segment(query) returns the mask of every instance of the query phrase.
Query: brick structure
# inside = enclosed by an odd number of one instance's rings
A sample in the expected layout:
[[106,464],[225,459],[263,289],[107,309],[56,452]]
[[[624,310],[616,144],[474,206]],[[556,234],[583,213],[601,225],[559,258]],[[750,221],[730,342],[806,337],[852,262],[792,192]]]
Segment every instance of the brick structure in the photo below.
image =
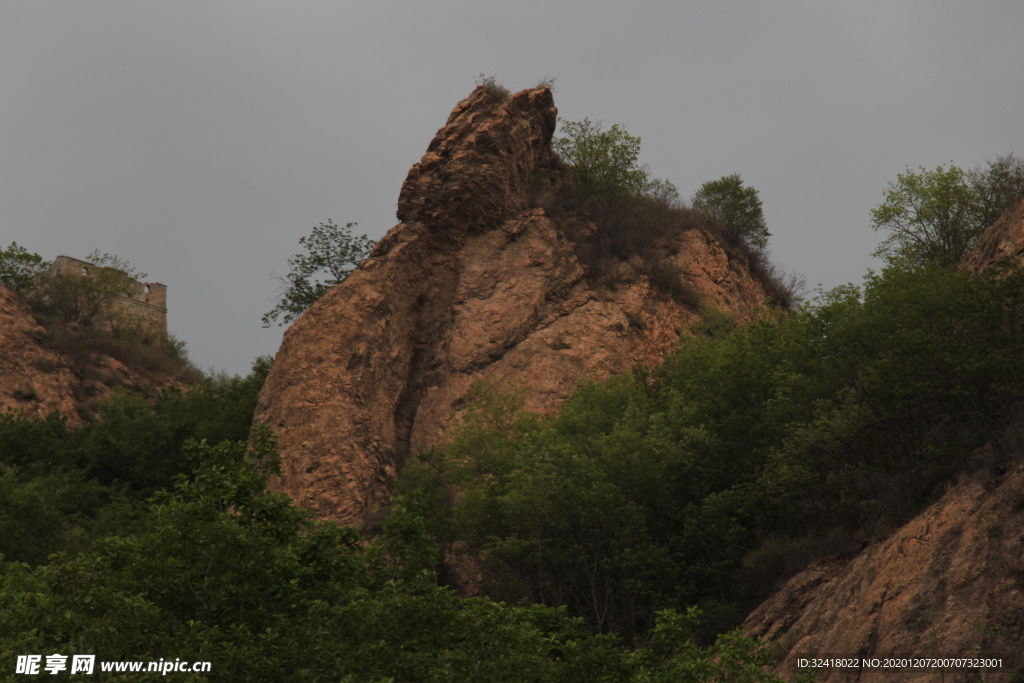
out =
[[[167,328],[166,285],[159,283],[142,283],[133,280],[134,294],[120,297],[119,306],[124,311],[147,321],[160,333],[166,336]],[[89,275],[104,268],[92,263],[62,255],[54,260],[49,270],[49,275],[77,274],[88,277]]]

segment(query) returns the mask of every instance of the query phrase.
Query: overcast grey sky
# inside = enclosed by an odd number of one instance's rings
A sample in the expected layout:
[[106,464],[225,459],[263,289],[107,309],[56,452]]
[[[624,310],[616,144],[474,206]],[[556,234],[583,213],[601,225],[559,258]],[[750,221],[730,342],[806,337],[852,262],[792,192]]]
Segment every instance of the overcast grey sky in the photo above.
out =
[[472,89],[478,73],[492,74],[514,91],[552,76],[561,117],[619,123],[643,140],[641,159],[688,197],[705,181],[736,172],[760,192],[770,230],[773,261],[827,287],[862,279],[879,236],[869,228],[869,212],[903,168],[950,163],[967,168],[1012,151],[1024,152],[1024,4],[1019,0],[834,2],[782,0],[671,2],[295,1],[56,2],[0,1],[0,248],[15,241],[49,259],[62,254],[83,257],[94,249],[118,254],[169,287],[170,331],[187,342],[194,363],[243,374],[257,355],[277,352],[282,329],[261,330],[260,316],[273,307],[277,284],[269,273],[283,273],[300,237],[329,217],[378,239],[394,222],[399,185],[454,105]]

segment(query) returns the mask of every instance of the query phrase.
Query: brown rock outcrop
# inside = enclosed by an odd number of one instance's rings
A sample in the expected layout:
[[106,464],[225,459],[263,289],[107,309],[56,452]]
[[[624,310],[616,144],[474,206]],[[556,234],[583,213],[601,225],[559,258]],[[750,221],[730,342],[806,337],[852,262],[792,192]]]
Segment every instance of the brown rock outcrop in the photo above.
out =
[[1022,200],[1004,212],[999,219],[985,230],[962,263],[973,272],[977,272],[1006,259],[1018,267],[1024,265],[1024,198]]
[[77,404],[72,387],[76,380],[60,354],[38,342],[44,331],[36,322],[29,306],[16,294],[0,284],[0,412],[13,409],[39,418],[57,410],[73,421],[78,419]]
[[[314,305],[287,331],[261,395],[255,418],[275,431],[283,456],[283,477],[273,485],[324,518],[357,525],[388,495],[389,485],[406,456],[445,443],[446,429],[476,379],[521,381],[529,391],[527,409],[550,415],[583,379],[621,372],[638,363],[655,364],[697,315],[689,307],[653,290],[648,279],[626,260],[618,263],[616,286],[592,286],[565,229],[543,209],[530,206],[530,187],[539,172],[552,167],[551,141],[557,114],[549,88],[538,86],[496,103],[483,87],[458,104],[402,187],[398,205],[399,224],[386,234],[363,265]],[[731,256],[709,233],[694,229],[681,236],[672,259],[694,289],[739,320],[748,320],[764,307],[765,292],[741,259]],[[573,234],[596,230],[592,224]]]
[[827,670],[820,680],[824,683],[844,682],[1011,681],[1024,663],[1020,655],[1024,650],[1024,467],[1018,459],[1013,465],[987,466],[946,493],[942,498],[884,541],[868,547],[848,562],[833,560],[816,564],[793,577],[783,588],[749,615],[743,627],[752,634],[772,640],[781,656],[779,672],[789,679],[795,678],[797,658],[835,656],[881,658],[891,655],[926,657],[1004,657],[1004,667],[980,672],[963,668],[931,669],[853,668]]

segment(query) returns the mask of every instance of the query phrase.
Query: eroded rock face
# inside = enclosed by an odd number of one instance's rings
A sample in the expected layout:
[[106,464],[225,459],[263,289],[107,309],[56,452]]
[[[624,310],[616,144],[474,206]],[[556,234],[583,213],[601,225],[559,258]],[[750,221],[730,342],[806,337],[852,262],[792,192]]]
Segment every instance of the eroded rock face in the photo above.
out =
[[1018,458],[1015,464],[982,469],[884,541],[868,547],[849,562],[833,560],[820,563],[798,574],[748,617],[743,627],[752,634],[770,639],[783,656],[778,668],[790,681],[796,674],[797,658],[825,654],[883,658],[887,655],[948,656],[1004,656],[1005,667],[984,672],[984,677],[965,669],[930,670],[832,669],[820,679],[825,683],[911,681],[1012,681],[1023,661],[1020,655],[1024,647],[1024,467]]
[[1024,265],[1024,199],[1002,214],[999,219],[984,232],[963,262],[974,273],[1006,259],[1018,267]]
[[[374,507],[387,499],[390,483],[408,454],[445,444],[455,415],[476,379],[513,380],[529,390],[527,409],[551,415],[581,380],[622,372],[637,363],[654,365],[697,316],[693,310],[652,289],[646,277],[622,262],[616,287],[591,287],[566,231],[542,209],[530,207],[528,187],[539,170],[549,169],[556,110],[548,87],[523,91],[495,104],[481,87],[458,105],[403,184],[397,213],[402,222],[389,231],[360,268],[316,303],[287,331],[257,406],[256,420],[272,427],[283,452],[283,477],[273,485],[323,518],[359,525]],[[749,320],[765,307],[766,294],[741,261],[731,258],[713,236],[697,229],[683,234],[673,259],[695,289],[739,320]]]

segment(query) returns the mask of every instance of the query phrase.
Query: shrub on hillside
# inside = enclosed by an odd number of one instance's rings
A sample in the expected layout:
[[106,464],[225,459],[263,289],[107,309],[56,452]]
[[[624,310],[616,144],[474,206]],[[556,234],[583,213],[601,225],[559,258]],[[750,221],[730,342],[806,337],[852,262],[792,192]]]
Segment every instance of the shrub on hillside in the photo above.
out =
[[49,265],[39,254],[29,252],[13,241],[8,248],[0,251],[0,284],[23,294],[27,293],[34,288],[40,275],[45,272]]

